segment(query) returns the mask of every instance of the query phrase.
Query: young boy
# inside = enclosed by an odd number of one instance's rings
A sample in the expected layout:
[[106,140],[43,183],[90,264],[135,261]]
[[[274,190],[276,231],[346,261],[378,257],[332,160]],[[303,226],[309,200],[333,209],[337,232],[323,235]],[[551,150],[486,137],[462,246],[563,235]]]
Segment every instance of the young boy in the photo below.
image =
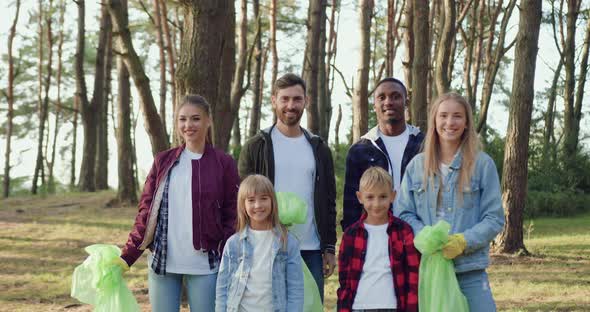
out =
[[413,244],[413,233],[411,227],[403,221],[393,216],[390,207],[395,197],[392,185],[392,178],[385,170],[379,167],[371,167],[365,171],[360,180],[359,190],[356,194],[359,201],[364,206],[364,212],[359,220],[347,228],[342,238],[338,259],[339,280],[340,286],[337,291],[338,299],[338,312],[356,311],[418,311],[418,287],[419,255]]

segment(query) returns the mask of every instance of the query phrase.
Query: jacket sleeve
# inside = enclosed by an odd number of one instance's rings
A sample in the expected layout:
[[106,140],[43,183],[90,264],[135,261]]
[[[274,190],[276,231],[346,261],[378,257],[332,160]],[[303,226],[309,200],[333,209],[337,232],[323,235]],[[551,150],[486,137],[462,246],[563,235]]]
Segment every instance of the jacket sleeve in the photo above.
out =
[[230,287],[229,283],[230,281],[231,267],[230,263],[231,263],[229,253],[230,255],[229,249],[231,244],[228,240],[228,244],[224,248],[219,269],[218,271],[216,284],[215,311],[218,312],[225,312],[227,309],[227,295]]
[[348,233],[344,233],[341,240],[338,256],[338,269],[339,287],[337,290],[337,311],[342,312],[352,311],[352,300],[353,300],[351,292],[349,288],[348,280],[349,278],[348,274],[348,270],[352,256],[350,252],[351,245],[352,241]]
[[398,193],[397,205],[395,209],[394,214],[411,226],[415,236],[419,233],[425,225],[419,216],[416,207],[415,198],[411,187],[414,183],[414,179],[422,177],[415,177],[414,168],[417,161],[421,161],[417,158],[414,158],[408,165],[402,180],[400,190]]
[[223,250],[223,246],[228,238],[235,233],[235,229],[237,213],[237,194],[240,181],[235,162],[229,155],[225,155],[226,159],[225,163],[223,177],[224,191],[224,197],[222,209],[221,211],[222,215],[223,240],[220,244],[219,251]]
[[245,179],[249,175],[254,173],[255,168],[254,163],[254,159],[252,156],[252,146],[253,142],[250,140],[245,143],[240,152],[238,162],[238,166],[239,176],[241,180]]
[[357,161],[361,155],[358,155],[359,149],[355,148],[357,145],[353,145],[348,152],[346,160],[345,177],[343,196],[343,218],[341,222],[342,231],[344,232],[348,227],[360,218],[363,209],[357,198],[356,193],[359,189],[359,184],[361,176],[365,169],[363,164],[361,164]]
[[486,154],[482,153],[478,161],[483,162],[481,171],[474,173],[480,175],[480,211],[479,222],[469,229],[464,232],[464,236],[467,243],[465,253],[467,254],[475,251],[488,245],[502,229],[504,224],[504,213],[501,201],[501,192],[497,170],[493,160]]
[[287,286],[286,292],[287,296],[287,312],[298,312],[303,311],[304,301],[304,279],[302,267],[303,264],[298,244],[293,236],[288,235],[288,255],[286,272],[287,276],[286,282]]
[[325,159],[325,171],[326,175],[324,179],[326,187],[327,207],[324,208],[327,210],[326,218],[327,216],[326,224],[328,228],[326,230],[327,234],[326,241],[322,242],[322,250],[330,253],[335,254],[335,246],[337,241],[336,226],[336,190],[333,159],[330,148],[325,144],[323,144],[324,155]]
[[127,242],[122,252],[121,258],[130,266],[140,257],[143,252],[139,247],[143,241],[146,229],[146,225],[148,216],[156,188],[158,168],[156,160],[154,162],[145,182],[144,187],[138,206],[138,212],[136,216],[134,226],[129,234]]
[[406,270],[407,274],[407,303],[406,301],[407,311],[418,311],[418,296],[419,276],[420,258],[420,254],[414,245],[414,236],[411,227],[405,223],[403,230],[404,242],[404,247],[406,255],[406,260],[407,266]]

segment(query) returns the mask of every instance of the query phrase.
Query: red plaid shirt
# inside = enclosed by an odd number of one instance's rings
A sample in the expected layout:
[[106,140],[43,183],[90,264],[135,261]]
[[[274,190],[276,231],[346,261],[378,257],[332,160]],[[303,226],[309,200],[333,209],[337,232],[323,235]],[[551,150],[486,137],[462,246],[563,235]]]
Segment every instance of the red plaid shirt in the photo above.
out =
[[[414,236],[412,229],[407,223],[396,217],[389,211],[389,224],[387,228],[390,264],[392,273],[397,304],[397,311],[418,311],[418,278],[420,255],[413,245]],[[362,273],[366,254],[368,234],[364,226],[364,222],[367,213],[363,213],[360,220],[348,227],[342,237],[338,259],[339,280],[340,286],[337,291],[338,299],[338,311],[343,312],[351,311]]]

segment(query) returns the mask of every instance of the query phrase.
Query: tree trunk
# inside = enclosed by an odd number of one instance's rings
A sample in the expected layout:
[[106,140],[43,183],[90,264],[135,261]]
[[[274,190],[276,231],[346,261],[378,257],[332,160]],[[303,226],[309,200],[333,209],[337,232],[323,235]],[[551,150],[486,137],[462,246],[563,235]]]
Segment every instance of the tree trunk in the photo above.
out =
[[108,10],[103,6],[101,10],[101,19],[99,35],[99,40],[96,55],[94,84],[92,100],[88,102],[83,66],[84,40],[84,1],[78,1],[79,13],[79,18],[78,25],[79,29],[77,54],[76,61],[80,63],[76,67],[77,82],[84,84],[79,88],[81,101],[80,102],[84,132],[84,142],[82,162],[79,180],[79,189],[82,191],[96,191],[95,177],[95,170],[97,146],[99,115],[104,105],[104,87],[105,73],[104,66],[108,29]]
[[[118,171],[118,184],[117,199],[119,204],[123,205],[127,204],[132,205],[137,203],[137,192],[133,166],[133,159],[132,155],[134,154],[133,145],[131,138],[131,117],[130,88],[129,73],[125,64],[123,57],[119,56],[117,58],[117,116],[117,131],[116,135],[117,143]],[[122,15],[125,19],[121,21],[123,27],[128,27],[127,15]],[[127,10],[127,0],[122,0],[121,5],[126,13]]]
[[[175,69],[176,55],[175,51],[174,44],[167,20],[167,7],[166,0],[157,0],[161,6],[161,11],[162,23],[166,48],[166,53],[168,64],[168,68],[171,84],[170,82],[172,105],[172,112],[176,112],[176,91],[174,83],[175,79]],[[171,126],[171,129],[174,129],[174,121]],[[171,132],[174,133],[174,130]]]
[[322,11],[322,16],[320,24],[320,36],[318,60],[318,75],[317,80],[318,96],[317,100],[318,120],[318,135],[324,139],[327,142],[329,138],[329,130],[331,111],[332,110],[328,91],[328,87],[326,79],[327,78],[326,57],[326,44],[327,40],[326,33],[326,10],[325,7]]
[[430,47],[428,19],[429,15],[428,0],[413,0],[413,32],[415,40],[413,48],[414,50],[414,57],[412,65],[412,90],[411,105],[412,123],[424,131],[427,129],[427,104],[428,90],[427,79],[424,78],[429,76],[429,63]]
[[154,25],[156,32],[156,41],[158,46],[159,54],[160,84],[159,94],[160,100],[159,113],[165,132],[167,128],[166,119],[166,93],[167,89],[166,78],[166,59],[164,42],[163,33],[163,24],[167,24],[166,17],[165,18],[166,11],[161,11],[159,4],[160,0],[153,0],[154,12]]
[[534,93],[535,68],[538,49],[538,42],[542,11],[542,0],[522,0],[520,6],[520,13],[519,30],[517,35],[514,68],[512,94],[510,102],[509,124],[505,149],[502,184],[502,200],[505,212],[505,224],[503,232],[498,236],[498,250],[507,253],[528,253],[523,243],[523,217],[526,199],[527,186],[528,152],[529,137],[531,117],[533,107]]
[[38,140],[36,161],[32,183],[32,188],[31,190],[32,194],[37,194],[37,185],[39,177],[39,174],[43,165],[43,154],[42,156],[43,148],[43,137],[45,122],[43,109],[43,55],[44,57],[43,50],[44,50],[43,43],[44,42],[43,37],[44,32],[43,23],[43,11],[42,0],[38,0],[38,77],[38,92],[37,107],[39,119]]
[[452,47],[456,31],[455,27],[456,19],[455,1],[449,0],[445,0],[442,9],[444,14],[441,14],[442,24],[442,31],[439,35],[439,44],[436,53],[435,82],[436,89],[438,94],[442,94],[448,92],[451,82],[449,78],[450,73],[448,73],[450,61],[452,57]]
[[[516,0],[511,0],[505,9],[502,6],[502,0],[500,0],[493,14],[488,31],[488,37],[486,45],[486,60],[481,103],[478,123],[476,127],[477,132],[481,134],[486,123],[489,106],[493,90],[495,79],[505,53],[511,48],[511,44],[505,48],[504,43],[509,19],[516,4]],[[501,12],[504,12],[502,19],[499,33],[497,34],[498,40],[494,45],[494,39],[496,35],[495,26],[498,17]]]
[[[140,59],[133,46],[131,35],[129,27],[124,24],[128,12],[122,7],[121,0],[108,0],[108,9],[112,19],[114,32],[118,34],[117,39],[119,52],[124,58],[127,67],[138,91],[141,106],[144,119],[144,125],[149,136],[152,147],[152,154],[154,155],[160,151],[168,149],[169,145],[166,131],[158,113],[153,96],[151,91],[149,79],[145,73],[143,66]],[[184,94],[184,89],[179,93]]]
[[335,125],[335,142],[336,146],[338,146],[340,141],[339,140],[339,131],[342,118],[342,109],[340,103],[338,106],[338,113]]
[[[247,90],[250,82],[250,76],[247,45],[248,20],[247,15],[247,0],[241,0],[241,17],[238,35],[238,51],[237,62],[231,88],[230,103],[230,115],[234,116],[232,124],[233,126],[233,143],[234,149],[241,145],[241,137],[238,112],[239,111],[241,99]],[[246,72],[246,67],[248,67],[248,75],[246,87],[243,87],[244,80],[244,76]],[[227,124],[221,131],[224,132],[229,131]],[[219,145],[223,145],[227,146],[229,142],[219,142]],[[259,32],[255,35],[258,36]]]
[[368,129],[368,87],[369,77],[370,47],[370,38],[371,20],[374,7],[374,0],[361,0],[359,3],[359,28],[361,36],[361,44],[359,64],[357,71],[357,77],[354,89],[352,105],[353,107],[353,116],[352,139],[354,143],[359,140],[362,135],[366,133]]
[[574,168],[573,160],[577,151],[577,134],[575,130],[575,124],[574,107],[575,99],[574,95],[575,91],[575,40],[576,24],[578,13],[578,0],[567,0],[567,4],[568,8],[566,22],[566,36],[564,49],[565,67],[565,73],[564,106],[564,136],[563,151],[566,168]]
[[111,78],[113,53],[112,36],[112,26],[110,18],[107,13],[105,20],[106,43],[105,45],[103,73],[104,77],[103,93],[99,95],[102,99],[101,102],[101,106],[98,107],[97,120],[98,127],[97,130],[97,150],[95,164],[95,185],[97,190],[103,190],[108,189],[108,113],[109,101],[111,93]]
[[309,131],[315,134],[319,134],[320,127],[319,125],[320,119],[319,119],[318,96],[319,93],[318,82],[319,73],[320,41],[321,28],[322,20],[325,24],[325,0],[310,0],[308,10],[307,31],[306,43],[303,66],[303,78],[306,82],[307,86],[306,91],[307,101],[307,127]]
[[550,89],[548,98],[547,103],[547,109],[545,113],[545,130],[543,136],[543,164],[550,164],[550,151],[552,150],[551,143],[554,133],[555,106],[559,79],[561,75],[561,71],[563,66],[563,58],[561,58],[556,69],[554,75]]
[[181,4],[184,10],[184,32],[176,76],[177,96],[193,93],[199,94],[205,97],[211,106],[213,121],[213,142],[217,147],[226,150],[231,132],[231,127],[234,117],[230,112],[230,104],[232,76],[235,68],[235,14],[234,1],[226,0],[182,0]]
[[60,0],[59,9],[59,24],[60,26],[58,44],[58,50],[57,55],[58,55],[57,78],[57,95],[55,111],[55,115],[54,132],[52,146],[51,159],[49,163],[48,188],[49,193],[55,193],[56,189],[54,176],[55,158],[57,143],[57,138],[59,130],[59,122],[62,103],[61,102],[61,88],[62,72],[63,62],[62,58],[63,54],[64,32],[64,21],[65,7],[64,0]]
[[576,91],[574,106],[574,112],[572,137],[575,138],[575,145],[576,151],[578,148],[580,128],[580,124],[582,117],[582,108],[588,69],[588,65],[590,42],[590,21],[587,21],[586,28],[584,43],[582,50],[579,66],[580,71],[579,72],[577,84]]
[[[262,43],[261,36],[256,36],[255,43],[254,58],[255,58],[253,83],[252,86],[252,103],[250,117],[251,115],[248,131],[248,138],[252,137],[260,130],[261,108],[261,94],[262,56]],[[262,25],[259,7],[259,0],[253,0],[253,15],[256,19],[256,26],[257,32],[260,32]]]
[[277,4],[277,0],[270,0],[270,46],[272,62],[271,79],[271,85],[274,84],[277,79],[278,69],[278,65],[279,61],[278,56],[276,44],[276,26]]
[[14,82],[15,76],[14,71],[13,48],[12,50],[14,38],[16,34],[16,25],[18,21],[20,10],[20,0],[16,0],[16,13],[9,31],[7,48],[8,46],[8,61],[9,65],[8,78],[8,87],[7,94],[8,98],[7,121],[6,143],[5,152],[4,174],[3,189],[3,198],[8,198],[10,191],[10,171],[11,167],[10,163],[11,143],[11,138],[13,130],[14,106]]
[[82,92],[78,89],[78,85],[76,82],[76,93],[73,100],[74,101],[73,106],[74,110],[72,122],[72,132],[73,130],[72,139],[71,157],[70,168],[70,182],[69,184],[71,190],[75,187],[76,175],[76,161],[77,141],[78,119],[79,113],[80,101],[79,94]]
[[[407,0],[404,12],[405,25],[405,31],[403,36],[406,48],[406,56],[403,62],[405,81],[407,86],[408,98],[411,101],[413,97],[412,75],[412,71],[414,60],[414,34],[413,30],[414,16],[413,14],[414,0]],[[412,113],[412,109],[411,105],[406,108],[410,110],[409,115],[411,120]]]

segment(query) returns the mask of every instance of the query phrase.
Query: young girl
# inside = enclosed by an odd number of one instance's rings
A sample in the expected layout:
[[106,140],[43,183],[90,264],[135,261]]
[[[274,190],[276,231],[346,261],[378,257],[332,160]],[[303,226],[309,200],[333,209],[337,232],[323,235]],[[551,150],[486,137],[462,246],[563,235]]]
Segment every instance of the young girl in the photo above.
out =
[[234,311],[288,311],[301,312],[303,308],[303,278],[301,257],[297,241],[279,221],[277,202],[272,183],[265,177],[261,175],[250,175],[241,183],[238,193],[238,218],[237,233],[230,237],[224,249],[217,280],[216,297],[215,303],[217,312]]
[[471,311],[483,312],[496,310],[485,269],[489,263],[489,244],[503,227],[504,221],[499,180],[496,167],[491,157],[479,150],[479,141],[475,131],[471,107],[463,97],[454,93],[447,93],[440,96],[431,106],[428,118],[428,128],[423,153],[416,156],[408,166],[403,180],[396,213],[413,228],[415,236],[419,233],[425,225],[433,225],[439,220],[444,220],[451,224],[451,236],[442,251],[445,257],[454,260],[455,269],[460,288],[467,299]]
[[200,95],[187,95],[177,108],[175,115],[175,129],[184,144],[157,154],[145,184],[134,225],[121,256],[115,262],[125,270],[137,260],[146,248],[152,251],[148,257],[148,282],[150,303],[153,311],[179,311],[183,283],[187,289],[187,296],[191,311],[214,311],[216,279],[221,251],[225,242],[235,232],[237,186],[239,179],[235,162],[230,156],[212,146],[207,138],[212,124],[209,104]]

